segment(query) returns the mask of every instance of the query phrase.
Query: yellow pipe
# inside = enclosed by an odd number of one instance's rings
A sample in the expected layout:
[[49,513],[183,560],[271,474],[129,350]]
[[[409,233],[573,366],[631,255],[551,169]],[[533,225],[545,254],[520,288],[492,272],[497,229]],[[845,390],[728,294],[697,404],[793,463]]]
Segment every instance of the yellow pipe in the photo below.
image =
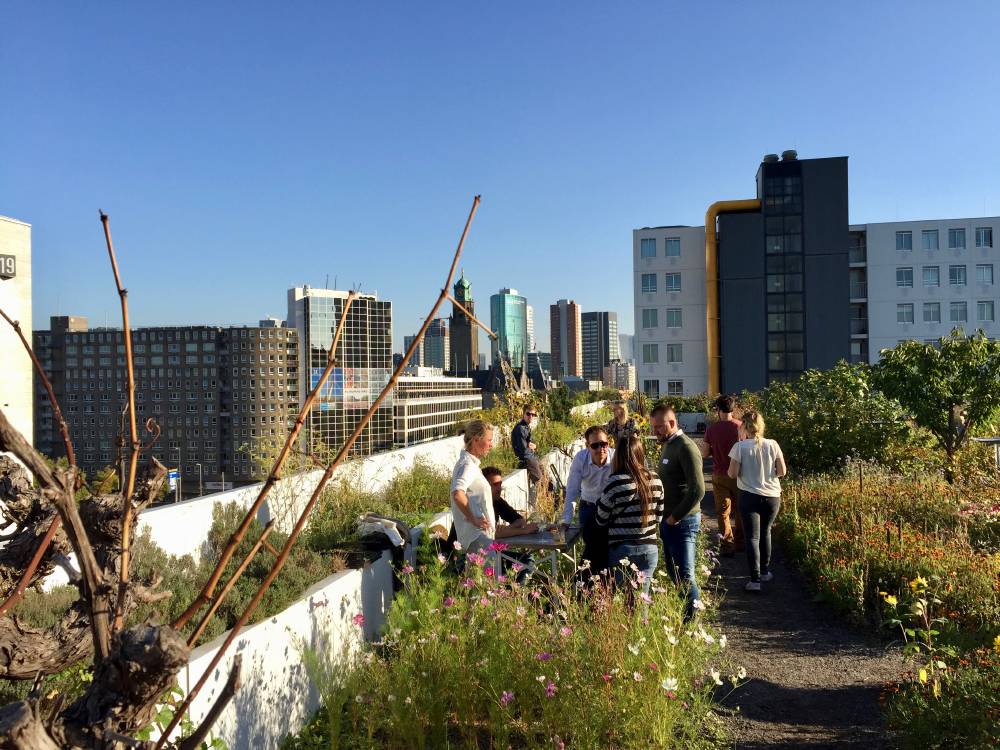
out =
[[761,200],[753,199],[718,201],[710,205],[706,212],[705,223],[706,283],[707,319],[708,395],[720,394],[719,310],[718,255],[716,232],[716,220],[721,213],[737,213],[757,211],[761,208]]

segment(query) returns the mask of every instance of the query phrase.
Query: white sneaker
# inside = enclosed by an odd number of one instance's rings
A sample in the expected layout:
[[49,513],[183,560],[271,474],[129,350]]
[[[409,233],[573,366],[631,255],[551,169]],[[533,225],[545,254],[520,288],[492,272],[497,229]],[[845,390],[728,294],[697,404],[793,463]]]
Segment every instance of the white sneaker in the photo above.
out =
[[757,592],[761,591],[761,586],[760,582],[750,581],[746,584],[745,589],[746,591],[750,591]]
[[769,582],[773,580],[775,576],[770,571],[766,573],[762,573],[760,577],[761,582]]

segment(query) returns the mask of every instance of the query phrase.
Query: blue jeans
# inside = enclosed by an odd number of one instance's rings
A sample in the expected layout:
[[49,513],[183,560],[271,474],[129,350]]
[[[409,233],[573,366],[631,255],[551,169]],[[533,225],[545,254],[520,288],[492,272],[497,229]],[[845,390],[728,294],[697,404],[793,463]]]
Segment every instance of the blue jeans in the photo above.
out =
[[701,525],[701,512],[695,512],[678,521],[677,525],[669,526],[665,519],[661,522],[660,531],[665,553],[665,564],[668,573],[686,594],[687,602],[686,614],[689,618],[693,613],[693,602],[701,598],[695,575],[696,541]]
[[648,593],[651,580],[657,566],[659,554],[656,544],[642,543],[616,543],[609,547],[608,555],[609,565],[613,566],[616,585],[621,586],[626,583],[625,568],[619,561],[626,558],[629,563],[633,563],[644,576],[641,586],[643,592]]

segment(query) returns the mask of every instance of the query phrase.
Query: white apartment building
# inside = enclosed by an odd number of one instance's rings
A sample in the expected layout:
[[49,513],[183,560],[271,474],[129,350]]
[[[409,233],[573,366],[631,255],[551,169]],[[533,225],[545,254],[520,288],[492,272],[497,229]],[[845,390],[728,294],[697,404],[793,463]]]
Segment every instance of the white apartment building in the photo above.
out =
[[[0,308],[12,319],[19,322],[22,332],[30,343],[32,335],[32,282],[31,225],[17,220],[0,216]],[[0,383],[0,407],[11,422],[30,443],[33,439],[33,373],[31,360],[13,329],[4,322],[0,321]]]
[[[454,435],[457,423],[472,412],[483,408],[483,395],[481,389],[475,387],[473,378],[442,376],[437,368],[414,368],[417,374],[400,376],[394,387],[394,417],[393,440],[394,447],[402,447]],[[431,370],[436,370],[436,375],[426,375]]]
[[636,373],[639,388],[652,397],[701,393],[707,389],[705,227],[669,226],[633,230],[633,265],[635,332],[634,341]]
[[1000,216],[851,225],[850,257],[852,322],[852,360],[878,362],[880,351],[906,340],[935,341],[957,327],[971,333],[981,328],[991,339],[1000,336],[997,317],[1000,312],[1000,289],[997,285],[1000,261],[997,244],[1000,239]]

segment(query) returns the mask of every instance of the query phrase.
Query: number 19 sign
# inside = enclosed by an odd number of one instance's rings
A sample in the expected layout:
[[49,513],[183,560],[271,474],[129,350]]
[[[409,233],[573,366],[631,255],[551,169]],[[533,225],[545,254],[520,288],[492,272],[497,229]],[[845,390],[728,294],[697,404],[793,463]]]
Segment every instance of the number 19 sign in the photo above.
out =
[[15,256],[12,255],[0,254],[0,279],[9,279],[16,276],[16,261]]

